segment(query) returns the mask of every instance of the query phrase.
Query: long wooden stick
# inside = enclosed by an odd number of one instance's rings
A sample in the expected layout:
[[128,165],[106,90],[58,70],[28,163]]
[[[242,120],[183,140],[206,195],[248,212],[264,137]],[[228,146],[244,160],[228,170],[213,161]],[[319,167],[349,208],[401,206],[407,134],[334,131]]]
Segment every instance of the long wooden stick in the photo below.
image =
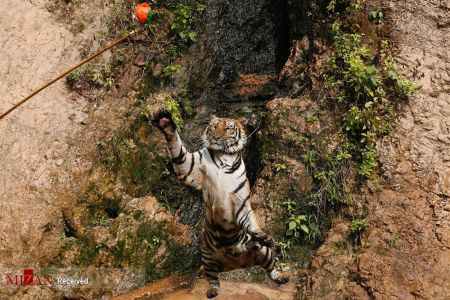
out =
[[24,98],[19,102],[5,112],[0,115],[0,120],[2,119],[14,110],[31,98],[46,88],[65,76],[86,63],[100,55],[106,51],[123,42],[128,38],[137,32],[143,27],[139,27],[139,28],[132,31],[126,34],[125,35],[106,47],[92,55],[76,65],[65,71],[55,78],[48,82],[43,85]]

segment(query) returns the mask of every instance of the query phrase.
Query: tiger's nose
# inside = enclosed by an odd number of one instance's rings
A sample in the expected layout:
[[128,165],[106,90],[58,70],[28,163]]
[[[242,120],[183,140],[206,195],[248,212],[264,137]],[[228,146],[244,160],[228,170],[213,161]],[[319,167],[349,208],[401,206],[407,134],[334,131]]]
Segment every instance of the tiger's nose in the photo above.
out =
[[221,135],[221,133],[217,131],[213,131],[212,133],[212,137],[217,140],[220,139]]

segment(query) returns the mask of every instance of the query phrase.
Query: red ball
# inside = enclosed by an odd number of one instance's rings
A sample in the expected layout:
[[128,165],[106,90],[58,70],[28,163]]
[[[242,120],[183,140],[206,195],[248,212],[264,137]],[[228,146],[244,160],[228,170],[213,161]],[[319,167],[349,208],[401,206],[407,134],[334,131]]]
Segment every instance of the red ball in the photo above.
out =
[[135,11],[136,17],[140,22],[142,25],[146,23],[148,16],[151,10],[151,6],[149,4],[145,3],[140,3],[142,4],[137,5]]

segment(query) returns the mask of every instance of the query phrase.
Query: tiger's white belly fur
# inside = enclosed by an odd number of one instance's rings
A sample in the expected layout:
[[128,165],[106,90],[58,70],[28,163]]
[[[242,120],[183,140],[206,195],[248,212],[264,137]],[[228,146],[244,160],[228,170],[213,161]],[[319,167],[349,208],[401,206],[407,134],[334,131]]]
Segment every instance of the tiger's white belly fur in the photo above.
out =
[[[206,159],[203,160],[203,169],[205,174],[203,188],[203,197],[207,207],[206,217],[210,221],[222,226],[223,228],[228,229],[236,226],[235,221],[235,207],[244,201],[246,197],[250,194],[250,188],[246,176],[245,164],[242,161],[240,165],[233,173],[225,173],[230,171],[230,167],[238,160],[242,160],[240,153],[231,155],[224,154],[211,157],[210,153],[206,148],[202,150]],[[237,193],[234,192],[238,185],[245,181],[245,186]]]

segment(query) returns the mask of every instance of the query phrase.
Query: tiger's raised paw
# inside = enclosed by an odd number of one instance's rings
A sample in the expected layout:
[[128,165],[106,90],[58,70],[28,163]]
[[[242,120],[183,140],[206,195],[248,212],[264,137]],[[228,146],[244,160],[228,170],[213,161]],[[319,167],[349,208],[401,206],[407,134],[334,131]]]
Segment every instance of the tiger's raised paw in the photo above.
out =
[[176,124],[173,120],[171,112],[166,109],[159,109],[159,110],[155,112],[152,116],[150,120],[151,124],[156,127],[160,130],[164,132],[168,131],[169,132],[174,132],[176,128]]
[[217,296],[218,296],[219,292],[219,288],[217,287],[210,287],[207,291],[207,298],[213,298]]

